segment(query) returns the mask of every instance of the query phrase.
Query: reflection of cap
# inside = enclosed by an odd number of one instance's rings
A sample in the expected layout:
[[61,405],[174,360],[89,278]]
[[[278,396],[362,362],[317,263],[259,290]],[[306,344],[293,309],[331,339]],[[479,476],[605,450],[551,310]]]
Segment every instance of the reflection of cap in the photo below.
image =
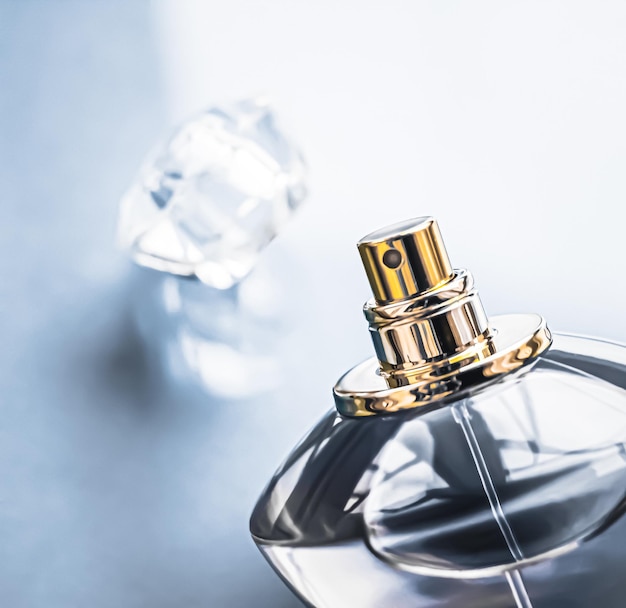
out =
[[452,277],[453,271],[436,220],[431,217],[420,217],[390,226],[371,233],[359,241],[358,248],[376,301],[380,304],[386,304],[418,295],[437,287]]

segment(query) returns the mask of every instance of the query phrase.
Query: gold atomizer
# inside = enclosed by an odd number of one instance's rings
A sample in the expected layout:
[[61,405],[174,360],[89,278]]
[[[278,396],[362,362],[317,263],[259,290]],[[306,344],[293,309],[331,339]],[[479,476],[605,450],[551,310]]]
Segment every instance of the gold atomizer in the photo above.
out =
[[531,361],[551,345],[551,335],[543,318],[535,314],[516,314],[487,318],[471,274],[466,270],[453,270],[436,220],[431,217],[420,217],[375,231],[359,241],[358,247],[374,297],[363,306],[377,357],[369,359],[351,370],[339,380],[334,389],[335,402],[340,413],[352,416],[364,416],[398,411],[428,405],[517,369]]

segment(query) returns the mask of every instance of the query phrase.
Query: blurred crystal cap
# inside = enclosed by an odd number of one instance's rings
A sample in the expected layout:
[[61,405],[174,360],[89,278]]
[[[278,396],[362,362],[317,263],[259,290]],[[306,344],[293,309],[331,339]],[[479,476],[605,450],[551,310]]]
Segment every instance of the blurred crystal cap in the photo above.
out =
[[305,166],[302,155],[277,126],[273,113],[266,99],[253,99],[208,109],[180,125],[169,138],[159,144],[146,161],[121,201],[118,226],[118,241],[138,264],[173,274],[196,277],[206,284],[221,289],[229,288],[249,273],[260,254],[306,197]]

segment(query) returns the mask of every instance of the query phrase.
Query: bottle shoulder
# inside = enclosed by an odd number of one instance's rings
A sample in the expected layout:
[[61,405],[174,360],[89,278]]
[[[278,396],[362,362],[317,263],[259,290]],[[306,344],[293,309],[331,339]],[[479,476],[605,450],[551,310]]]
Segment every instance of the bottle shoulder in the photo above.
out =
[[263,492],[254,510],[251,520],[251,532],[257,540],[277,543],[315,545],[359,535],[362,526],[360,514],[359,487],[372,472],[376,456],[402,425],[402,417],[387,417],[375,421],[342,417],[332,407],[287,457]]
[[626,390],[626,345],[607,340],[567,334],[555,334],[551,348],[542,356],[546,359],[557,362],[591,375],[622,388]]
[[[442,496],[455,501],[451,508],[464,504],[468,513],[484,500],[481,482],[473,468],[468,469],[467,445],[451,413],[454,402],[430,411],[416,411],[365,419],[343,418],[331,409],[289,455],[260,497],[251,519],[251,532],[258,542],[311,546],[344,541],[363,536],[366,524],[365,506],[375,504],[371,497],[373,484],[380,486],[377,496],[392,496],[398,492],[398,483],[387,483],[383,491],[381,466],[390,469],[390,463],[404,459],[420,463],[423,475],[432,474],[438,486],[427,488],[426,494],[395,522],[413,520],[418,517],[427,522],[441,509]],[[604,416],[608,424],[601,426],[600,434],[619,424],[607,413],[622,408],[619,415],[626,415],[626,347],[585,338],[557,335],[552,348],[533,364],[461,398],[471,403],[472,423],[485,448],[485,456],[495,480],[514,494],[528,492],[529,484],[511,484],[511,466],[515,467],[515,459],[528,460],[528,454],[521,455],[514,445],[534,445],[541,452],[541,437],[534,437],[539,432],[561,442],[568,436],[573,443],[558,448],[567,452],[576,449],[575,434],[588,416]],[[525,416],[529,411],[543,428],[535,430],[514,419]],[[593,436],[585,445],[611,443],[616,437]],[[426,483],[420,478],[409,478],[402,481],[417,490]],[[610,407],[598,406],[603,400],[611,403]],[[562,416],[568,420],[564,434]],[[532,477],[538,470],[525,472]]]

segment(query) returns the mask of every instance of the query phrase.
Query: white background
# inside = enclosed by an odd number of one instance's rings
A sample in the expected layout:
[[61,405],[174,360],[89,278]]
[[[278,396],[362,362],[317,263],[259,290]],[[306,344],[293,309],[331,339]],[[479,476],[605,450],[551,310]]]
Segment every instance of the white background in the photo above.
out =
[[439,220],[454,265],[472,270],[489,313],[536,311],[545,315],[554,329],[626,340],[623,312],[626,290],[622,272],[625,251],[626,149],[626,5],[622,2],[430,2],[230,1],[175,0],[153,4],[170,119],[175,122],[211,102],[263,93],[273,97],[279,115],[302,146],[311,168],[311,198],[283,239],[320,271],[307,280],[328,282],[327,272],[340,277],[333,310],[347,323],[362,323],[357,309],[368,293],[354,244],[362,235],[382,225],[413,216],[435,215]]

